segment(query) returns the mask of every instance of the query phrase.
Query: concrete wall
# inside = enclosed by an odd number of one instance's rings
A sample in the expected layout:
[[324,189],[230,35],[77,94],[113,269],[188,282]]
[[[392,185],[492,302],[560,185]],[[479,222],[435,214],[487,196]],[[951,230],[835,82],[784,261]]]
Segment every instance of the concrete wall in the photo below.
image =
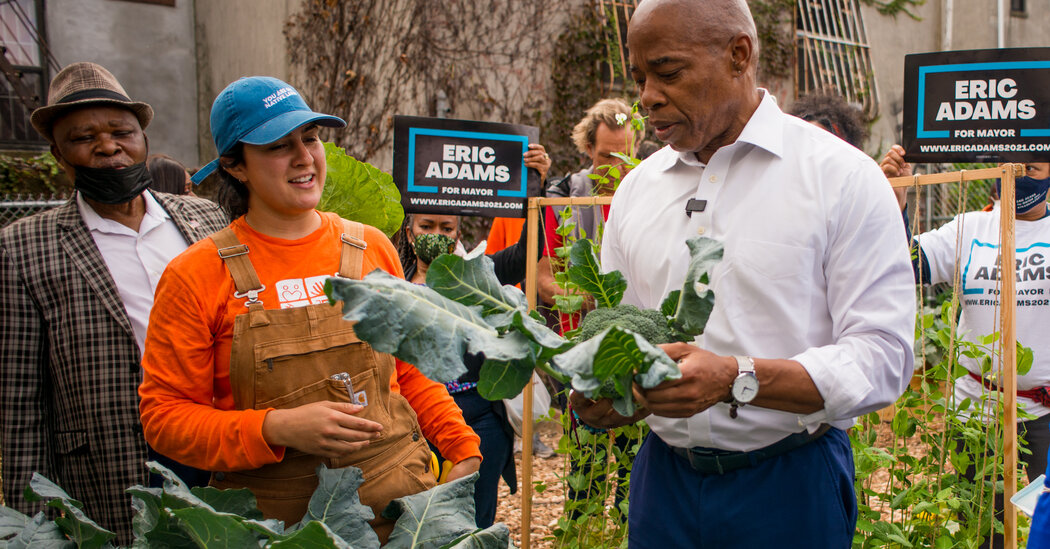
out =
[[[905,15],[890,17],[879,14],[874,8],[862,6],[862,15],[866,26],[880,101],[879,118],[872,128],[872,136],[866,149],[870,154],[883,153],[891,144],[899,142],[902,124],[904,56],[908,54],[948,50],[991,49],[997,47],[998,32],[996,2],[988,0],[928,0],[926,4],[912,10],[922,19],[917,21]],[[1045,47],[1050,43],[1045,35],[1050,24],[1050,10],[1045,2],[1030,2],[1026,18],[1010,15],[1008,0],[1002,0],[1004,4],[1003,16],[1005,20],[1004,47]],[[945,24],[951,25],[950,43],[945,43]],[[952,7],[950,23],[946,16],[949,3]]]
[[196,94],[200,107],[196,121],[199,133],[195,142],[198,147],[201,163],[209,161],[216,155],[208,121],[213,100],[228,84],[243,76],[272,76],[287,81],[291,78],[285,38],[283,32],[285,23],[291,14],[298,10],[302,0],[197,0],[195,19],[191,36],[195,36],[197,57],[197,83]]
[[55,56],[63,66],[79,61],[93,61],[109,69],[124,86],[131,98],[149,103],[155,109],[155,118],[147,130],[151,151],[171,155],[188,166],[197,164],[197,111],[196,56],[193,38],[193,1],[177,0],[175,7],[113,0],[48,0],[46,4],[47,39]]

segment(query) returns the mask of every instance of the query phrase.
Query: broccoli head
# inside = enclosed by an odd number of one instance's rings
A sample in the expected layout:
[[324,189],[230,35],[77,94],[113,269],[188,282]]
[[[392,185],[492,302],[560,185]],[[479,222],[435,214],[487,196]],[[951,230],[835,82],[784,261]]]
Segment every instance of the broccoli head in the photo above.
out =
[[650,343],[655,345],[671,342],[675,340],[666,318],[659,310],[642,310],[632,305],[621,304],[614,307],[598,308],[589,312],[582,321],[579,332],[575,338],[579,341],[588,340],[611,326],[617,326],[631,331],[643,337]]

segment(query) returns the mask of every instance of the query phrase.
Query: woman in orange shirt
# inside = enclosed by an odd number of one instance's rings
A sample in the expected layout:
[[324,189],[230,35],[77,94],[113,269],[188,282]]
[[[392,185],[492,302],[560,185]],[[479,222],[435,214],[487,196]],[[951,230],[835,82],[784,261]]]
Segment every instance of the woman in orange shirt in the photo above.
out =
[[[450,480],[479,470],[479,441],[442,385],[426,379],[412,366],[376,352],[358,338],[323,294],[324,279],[332,275],[358,278],[376,268],[402,276],[396,251],[381,231],[316,210],[326,175],[325,152],[318,135],[319,126],[343,127],[343,120],[311,111],[293,87],[274,78],[254,77],[235,81],[215,99],[211,116],[212,134],[221,156],[194,175],[195,183],[218,168],[221,176],[220,201],[234,220],[227,228],[194,245],[170,263],[158,286],[143,359],[144,379],[140,389],[142,422],[146,438],[154,449],[183,463],[213,472],[211,484],[221,488],[246,487],[253,491],[265,516],[292,523],[301,519],[317,482],[315,468],[323,462],[330,467],[356,466],[364,471],[365,482],[359,490],[362,502],[372,507],[377,517],[391,499],[427,489],[434,483],[426,437],[454,464]],[[384,541],[393,524],[378,517],[372,524]]]

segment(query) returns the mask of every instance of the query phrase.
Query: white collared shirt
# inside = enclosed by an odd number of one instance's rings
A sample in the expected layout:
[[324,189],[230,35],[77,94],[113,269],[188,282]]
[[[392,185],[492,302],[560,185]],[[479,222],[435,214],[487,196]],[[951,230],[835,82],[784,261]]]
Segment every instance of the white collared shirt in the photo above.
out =
[[[666,146],[643,162],[627,176],[615,194],[602,245],[603,269],[622,271],[629,285],[623,302],[657,310],[666,294],[681,287],[690,257],[685,241],[698,233],[722,241],[725,247],[724,259],[712,271],[711,285],[717,301],[704,333],[694,343],[717,354],[792,359],[802,363],[824,399],[825,408],[808,416],[752,406],[741,407],[737,419],[730,418],[728,404],[719,404],[688,419],[649,417],[648,423],[669,445],[747,451],[763,447],[804,428],[815,430],[822,422],[846,429],[856,416],[885,407],[900,397],[913,372],[915,288],[904,229],[894,195],[877,165],[866,155],[831,134],[781,112],[774,99],[765,91],[763,100],[735,143],[718,149],[705,166],[691,153],[681,154]],[[704,210],[687,216],[684,208],[690,198],[708,201]]]
[[101,217],[78,193],[76,198],[79,211],[112,276],[131,323],[140,352],[143,352],[149,317],[157,284],[168,262],[188,247],[186,240],[168,214],[149,192],[143,192],[146,210],[138,232],[118,222]]

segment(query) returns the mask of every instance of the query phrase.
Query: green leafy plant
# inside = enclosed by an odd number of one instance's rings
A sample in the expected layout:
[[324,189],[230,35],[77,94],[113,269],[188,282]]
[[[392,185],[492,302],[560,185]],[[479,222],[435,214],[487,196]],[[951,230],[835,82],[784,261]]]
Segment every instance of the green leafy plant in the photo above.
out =
[[628,486],[634,459],[650,429],[643,421],[600,433],[596,433],[582,426],[573,428],[568,415],[562,415],[561,422],[566,434],[559,441],[558,452],[569,456],[560,478],[569,492],[565,498],[564,511],[557,521],[552,533],[556,547],[568,549],[627,547]]
[[[632,383],[648,388],[680,375],[676,366],[663,351],[632,330],[613,325],[585,342],[574,343],[547,328],[535,313],[530,312],[523,292],[512,286],[501,286],[496,278],[491,259],[484,255],[466,258],[445,254],[434,260],[428,270],[425,286],[415,285],[377,270],[360,280],[330,278],[325,286],[330,300],[343,302],[344,317],[355,322],[358,336],[379,351],[389,353],[416,366],[425,376],[440,382],[452,381],[467,371],[462,358],[467,353],[484,354],[485,360],[480,373],[479,392],[488,399],[510,398],[520,393],[536,367],[589,397],[600,394],[614,398],[615,409],[626,416],[633,413]],[[666,322],[686,331],[704,323],[711,309],[693,311],[693,307],[714,298],[706,284],[706,269],[711,267],[713,249],[720,259],[722,247],[712,240],[696,236],[688,245],[695,254],[683,289],[676,295],[675,316]],[[619,273],[602,273],[591,241],[580,241],[569,274],[578,284],[610,306],[618,304],[626,287]]]
[[10,193],[34,195],[48,195],[53,194],[64,195],[72,192],[72,185],[61,169],[53,156],[46,152],[34,157],[0,155],[0,193]]
[[[956,401],[950,389],[954,380],[968,372],[958,361],[963,356],[978,362],[986,374],[992,370],[993,346],[1000,334],[989,334],[976,343],[958,339],[954,333],[956,309],[951,298],[936,308],[923,308],[917,322],[916,364],[922,370],[897,402],[892,417],[882,421],[877,413],[868,414],[849,432],[855,463],[859,515],[853,548],[888,547],[975,547],[993,531],[1002,532],[1003,522],[992,514],[994,495],[1003,491],[1003,466],[993,458],[1002,455],[1002,435],[998,421],[986,421],[982,417],[1001,418],[1003,404],[992,395],[977,401]],[[1029,349],[1018,347],[1018,374],[1023,374],[1031,367],[1033,356]]]
[[[164,478],[163,488],[132,487],[128,489],[136,513],[133,519],[134,547],[162,547],[170,549],[221,547],[242,547],[362,549],[380,549],[379,539],[368,523],[375,516],[370,508],[361,504],[357,490],[364,481],[361,470],[353,467],[329,469],[323,465],[318,468],[319,486],[311,498],[307,512],[301,522],[286,527],[281,521],[263,518],[249,489],[220,490],[210,487],[188,487],[173,473],[154,461],[147,466]],[[440,547],[444,549],[503,549],[510,546],[508,528],[501,523],[484,530],[475,528],[473,497],[475,474],[438,486],[427,491],[393,500],[381,515],[396,522],[384,549],[410,549]],[[112,548],[115,534],[101,527],[82,512],[83,505],[43,476],[35,473],[25,493],[30,501],[46,500],[48,506],[61,510],[63,515],[50,522],[42,511],[31,518],[8,507],[0,507],[0,548],[39,547],[98,549]]]
[[377,227],[390,237],[398,231],[404,218],[404,211],[400,201],[400,194],[391,176],[368,163],[360,161],[346,154],[344,150],[332,143],[325,143],[327,170],[326,182],[317,209],[337,213],[341,217]]

